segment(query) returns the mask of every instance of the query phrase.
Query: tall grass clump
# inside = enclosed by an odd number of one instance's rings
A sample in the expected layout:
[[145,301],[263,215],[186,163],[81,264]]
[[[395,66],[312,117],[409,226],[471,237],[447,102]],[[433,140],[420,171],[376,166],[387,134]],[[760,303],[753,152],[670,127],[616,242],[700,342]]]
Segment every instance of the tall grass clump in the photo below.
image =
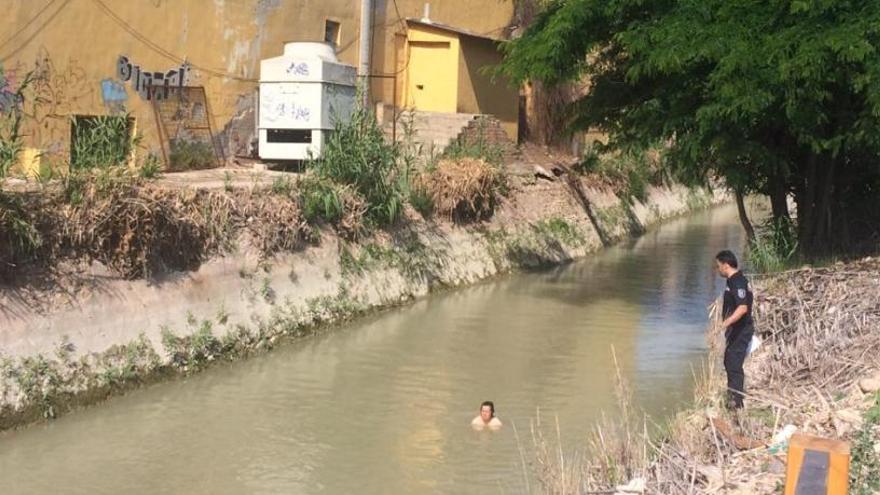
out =
[[71,159],[70,166],[71,170],[80,170],[118,166],[127,163],[132,154],[132,151],[139,141],[139,137],[133,134],[133,120],[129,115],[121,116],[105,116],[74,117],[72,123]]
[[755,239],[751,241],[748,250],[748,260],[753,270],[762,273],[771,273],[783,271],[789,268],[797,262],[797,251],[798,247],[796,227],[790,219],[784,217],[777,220],[771,220],[758,228]]
[[[363,198],[366,205],[364,217],[367,223],[379,226],[391,225],[402,215],[404,200],[404,186],[400,180],[399,149],[395,144],[387,143],[383,132],[372,114],[364,108],[356,107],[353,112],[349,121],[338,121],[327,143],[321,156],[310,161],[307,165],[308,170],[322,181],[329,181],[338,185],[351,187],[354,193]],[[326,204],[332,203],[329,197],[322,202]],[[330,194],[329,189],[324,187],[324,193]]]

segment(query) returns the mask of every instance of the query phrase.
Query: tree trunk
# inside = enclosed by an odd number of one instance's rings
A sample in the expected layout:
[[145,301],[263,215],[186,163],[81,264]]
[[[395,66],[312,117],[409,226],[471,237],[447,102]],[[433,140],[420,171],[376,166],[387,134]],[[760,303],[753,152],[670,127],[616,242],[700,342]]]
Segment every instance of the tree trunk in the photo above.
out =
[[783,179],[777,176],[771,179],[770,191],[770,198],[773,217],[774,221],[777,222],[784,218],[786,219],[790,219],[790,213],[788,207],[788,193],[785,182]]
[[831,208],[835,188],[834,184],[836,160],[829,160],[823,175],[816,170],[817,155],[810,158],[810,166],[805,186],[805,193],[798,197],[798,240],[803,254],[810,258],[815,258],[829,254],[831,250],[832,223]]
[[815,154],[810,154],[808,161],[808,170],[804,185],[803,194],[799,196],[798,207],[798,230],[799,244],[805,251],[809,251],[812,247],[813,243],[814,223],[816,196],[816,174],[817,163],[819,156]]
[[735,196],[739,218],[739,219],[746,234],[749,244],[753,243],[755,239],[755,232],[753,226],[748,217],[744,203],[744,198],[741,190],[737,189],[735,192]]
[[831,236],[832,230],[831,226],[832,220],[831,211],[832,197],[834,189],[834,177],[837,160],[831,160],[829,164],[823,181],[821,185],[821,195],[818,199],[818,203],[814,211],[815,225],[814,230],[812,251],[817,255],[827,255],[832,251],[831,240]]

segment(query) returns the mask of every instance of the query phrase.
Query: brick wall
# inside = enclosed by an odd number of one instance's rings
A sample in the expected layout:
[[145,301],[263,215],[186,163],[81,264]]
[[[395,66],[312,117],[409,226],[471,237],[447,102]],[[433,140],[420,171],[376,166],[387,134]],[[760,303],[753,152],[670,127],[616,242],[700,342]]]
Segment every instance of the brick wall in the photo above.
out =
[[465,145],[473,145],[479,143],[481,138],[484,145],[499,146],[505,150],[505,154],[514,151],[516,144],[510,137],[503,128],[500,121],[494,117],[485,115],[474,118],[457,138],[459,142]]

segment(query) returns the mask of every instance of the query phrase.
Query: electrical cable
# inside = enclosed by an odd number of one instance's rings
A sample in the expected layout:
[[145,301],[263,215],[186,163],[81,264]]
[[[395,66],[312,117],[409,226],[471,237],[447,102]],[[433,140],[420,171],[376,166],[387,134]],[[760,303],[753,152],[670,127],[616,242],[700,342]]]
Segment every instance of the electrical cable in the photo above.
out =
[[[398,5],[397,0],[392,0],[397,15],[398,21],[401,25],[408,40],[409,37],[409,29],[408,25],[401,15]],[[410,55],[411,55],[410,51],[405,49],[406,59],[403,68],[394,72],[386,75],[391,76],[396,76],[408,70],[411,58]]]
[[133,37],[154,51],[172,61],[182,64],[187,64],[191,67],[198,70],[214,76],[245,82],[259,82],[260,79],[248,78],[225,72],[203,67],[188,61],[184,58],[174,54],[166,50],[150,40],[144,35],[139,32],[114,12],[101,0],[92,0],[102,12],[109,17]]
[[[0,63],[5,63],[10,59],[22,51],[29,43],[58,16],[70,2],[72,0],[65,0],[62,4],[55,12],[50,15],[48,19],[29,36],[20,45],[5,56],[0,57]],[[35,18],[28,22],[33,22],[37,18]]]
[[24,24],[21,28],[2,42],[0,42],[0,50],[7,45],[15,38],[23,32],[29,27],[40,17],[54,4],[59,0],[50,0],[36,15],[26,22]]

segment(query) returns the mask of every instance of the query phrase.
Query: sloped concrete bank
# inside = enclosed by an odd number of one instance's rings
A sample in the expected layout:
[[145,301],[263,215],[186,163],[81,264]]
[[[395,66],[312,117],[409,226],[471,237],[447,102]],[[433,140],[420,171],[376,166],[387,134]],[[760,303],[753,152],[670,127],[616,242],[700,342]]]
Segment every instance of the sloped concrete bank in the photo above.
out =
[[99,265],[83,276],[82,290],[48,309],[35,309],[6,288],[0,297],[0,431],[59,414],[158,379],[195,372],[218,360],[231,359],[270,349],[284,339],[305,336],[322,325],[339,322],[366,312],[402,304],[438,289],[462,286],[517,269],[556,265],[583,257],[623,237],[634,235],[663,220],[725,201],[726,194],[676,186],[649,188],[646,201],[623,200],[608,190],[584,188],[589,203],[586,207],[565,184],[513,178],[511,193],[488,223],[459,227],[443,221],[425,221],[412,211],[404,226],[352,245],[325,231],[319,244],[297,253],[285,253],[266,261],[244,246],[233,256],[217,257],[193,272],[167,274],[148,280],[126,280],[112,276]]

